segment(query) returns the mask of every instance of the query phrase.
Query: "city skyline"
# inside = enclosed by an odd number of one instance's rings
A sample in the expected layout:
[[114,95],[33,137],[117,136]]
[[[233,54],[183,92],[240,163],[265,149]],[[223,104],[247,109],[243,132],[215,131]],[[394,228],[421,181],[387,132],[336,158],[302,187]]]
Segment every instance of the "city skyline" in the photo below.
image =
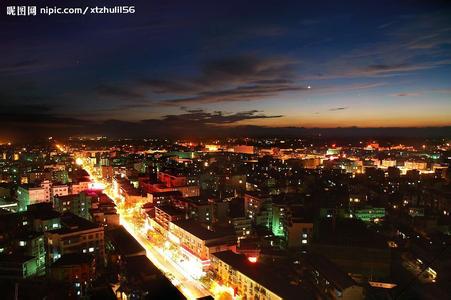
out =
[[[272,134],[275,128],[282,128],[281,132],[292,132],[294,127],[309,128],[366,127],[370,128],[415,127],[437,127],[421,131],[427,136],[449,136],[451,115],[450,53],[451,33],[450,8],[446,1],[396,1],[330,3],[326,1],[319,3],[284,2],[280,3],[165,3],[137,1],[134,15],[46,16],[28,16],[20,19],[9,16],[2,17],[2,39],[0,65],[0,106],[0,140],[12,140],[32,137],[55,135],[164,136],[220,135],[237,134],[235,127],[250,135]],[[394,131],[378,129],[379,135],[387,135]]]
[[31,0],[2,4],[0,20],[0,240],[0,287],[3,299],[58,299],[285,300],[446,299],[451,293],[451,41],[451,2],[447,0],[320,0],[316,1],[232,0],[228,1],[94,0],[87,1]]

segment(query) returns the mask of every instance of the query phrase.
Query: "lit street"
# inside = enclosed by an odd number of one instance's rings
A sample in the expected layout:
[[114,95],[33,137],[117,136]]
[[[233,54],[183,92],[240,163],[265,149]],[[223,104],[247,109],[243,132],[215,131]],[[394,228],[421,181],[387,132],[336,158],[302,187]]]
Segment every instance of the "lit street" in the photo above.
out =
[[[140,232],[140,228],[135,228],[131,221],[126,219],[131,219],[124,210],[118,208],[118,212],[120,215],[120,222],[124,227],[146,250],[148,259],[162,271],[181,292],[189,299],[194,299],[210,295],[212,294],[196,280],[194,279],[187,273],[169,257],[164,255],[161,249],[151,243],[144,234]],[[104,187],[104,193],[116,202],[118,199],[118,195],[113,195],[109,184],[99,179],[90,167],[85,165],[84,160],[78,160],[79,163],[88,173],[95,186],[99,186]],[[62,146],[58,145],[58,149],[62,151],[65,149]]]

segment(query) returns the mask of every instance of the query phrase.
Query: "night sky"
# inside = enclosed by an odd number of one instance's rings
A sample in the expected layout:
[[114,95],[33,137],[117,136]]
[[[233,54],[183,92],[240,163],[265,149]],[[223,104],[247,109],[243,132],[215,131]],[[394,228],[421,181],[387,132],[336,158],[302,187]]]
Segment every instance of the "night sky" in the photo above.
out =
[[[442,127],[451,125],[451,7],[447,1],[262,1],[122,1],[97,1],[98,5],[136,5],[136,13],[131,15],[45,16],[6,16],[6,3],[2,2],[0,20],[0,140],[18,140],[32,137],[93,134],[116,136],[198,136],[224,133],[228,134],[277,133],[276,126],[282,132],[290,127],[323,128],[350,127]],[[68,7],[95,5],[95,1],[35,1],[34,5],[56,5]]]

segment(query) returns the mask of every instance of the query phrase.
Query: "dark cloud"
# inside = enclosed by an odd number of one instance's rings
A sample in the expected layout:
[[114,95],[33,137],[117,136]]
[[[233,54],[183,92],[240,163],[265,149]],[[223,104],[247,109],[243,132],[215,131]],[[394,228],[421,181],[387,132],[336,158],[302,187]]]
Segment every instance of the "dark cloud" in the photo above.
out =
[[329,109],[329,111],[339,111],[348,109],[348,107],[337,107]]
[[199,103],[209,103],[228,102],[261,100],[270,97],[274,97],[286,92],[300,91],[308,89],[296,81],[297,76],[295,70],[298,63],[294,60],[282,57],[264,58],[259,58],[255,56],[238,56],[209,61],[201,65],[199,76],[192,78],[181,78],[169,80],[160,80],[154,79],[143,81],[149,88],[152,92],[161,94],[174,95],[183,95],[182,97],[170,98],[160,101],[160,104],[167,105],[187,105]]
[[42,104],[15,104],[11,103],[9,104],[0,104],[0,114],[5,115],[12,114],[10,115],[18,114],[16,115],[25,114],[30,114],[34,113],[35,114],[44,113],[48,112],[52,110],[52,107],[48,105]]
[[8,106],[0,106],[0,135],[15,140],[21,140],[49,136],[61,136],[91,134],[98,134],[123,137],[128,136],[171,136],[197,134],[201,135],[224,131],[223,125],[233,126],[241,121],[259,119],[280,118],[282,115],[266,115],[259,111],[254,110],[231,113],[221,111],[209,112],[199,109],[187,110],[183,113],[166,115],[159,119],[146,119],[134,122],[117,120],[93,121],[61,115],[53,111],[51,107],[44,105],[10,105]]
[[105,135],[111,137],[124,137],[133,138],[154,137],[187,138],[224,137],[229,136],[233,137],[256,136],[311,136],[318,135],[338,137],[343,136],[370,136],[374,137],[383,136],[397,137],[420,136],[442,137],[451,135],[451,127],[411,128],[359,128],[355,127],[343,128],[331,128],[269,127],[261,126],[239,125],[241,121],[257,119],[278,118],[283,116],[275,115],[266,115],[256,110],[245,111],[234,113],[228,113],[220,111],[208,112],[200,109],[184,110],[184,113],[177,115],[173,114],[167,115],[160,119],[146,119],[137,122],[112,119],[103,121],[90,121],[68,117],[54,113],[51,107],[43,105],[0,107],[0,135],[3,139],[29,142],[35,139],[51,136],[64,138],[69,136],[92,135]]
[[345,92],[374,89],[380,87],[387,85],[387,83],[385,82],[374,82],[372,83],[362,83],[350,84],[346,84],[327,86],[319,86],[317,87],[315,86],[310,89],[310,92],[319,95],[323,95],[340,93]]
[[[188,113],[176,115],[167,115],[160,121],[170,124],[177,124],[184,125],[194,123],[197,125],[201,124],[210,125],[216,125],[229,124],[238,122],[246,120],[258,119],[279,118],[283,116],[279,115],[266,115],[257,110],[253,110],[234,113],[227,113],[220,111],[216,111],[212,113],[201,110],[189,110]],[[144,120],[145,122],[150,120]]]
[[158,78],[152,78],[140,79],[126,85],[103,84],[96,87],[96,95],[106,98],[146,103],[151,105],[157,102],[161,105],[180,106],[225,102],[252,101],[261,100],[271,97],[276,97],[287,92],[300,92],[308,88],[298,82],[296,73],[297,61],[286,57],[266,57],[262,58],[255,55],[242,55],[206,61],[199,66],[197,74],[185,77],[171,76],[162,76]]
[[58,126],[62,128],[69,126],[83,126],[83,122],[79,119],[55,113],[53,107],[43,104],[10,104],[6,105],[0,105],[0,124],[6,124],[4,125],[14,132],[15,126],[23,127],[32,134],[34,127],[51,125],[52,126]]
[[185,98],[167,99],[159,103],[163,105],[178,105],[203,104],[225,102],[251,101],[262,100],[271,96],[275,97],[284,92],[308,90],[307,88],[290,84],[269,84],[266,85],[239,86],[235,88],[224,90],[203,92],[193,97]]

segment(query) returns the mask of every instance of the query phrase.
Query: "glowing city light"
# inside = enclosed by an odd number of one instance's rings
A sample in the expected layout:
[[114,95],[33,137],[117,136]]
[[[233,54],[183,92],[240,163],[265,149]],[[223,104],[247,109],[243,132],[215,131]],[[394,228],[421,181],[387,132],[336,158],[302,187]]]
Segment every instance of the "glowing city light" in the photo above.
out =
[[257,257],[251,257],[253,256],[249,257],[248,256],[248,261],[252,263],[257,263]]

